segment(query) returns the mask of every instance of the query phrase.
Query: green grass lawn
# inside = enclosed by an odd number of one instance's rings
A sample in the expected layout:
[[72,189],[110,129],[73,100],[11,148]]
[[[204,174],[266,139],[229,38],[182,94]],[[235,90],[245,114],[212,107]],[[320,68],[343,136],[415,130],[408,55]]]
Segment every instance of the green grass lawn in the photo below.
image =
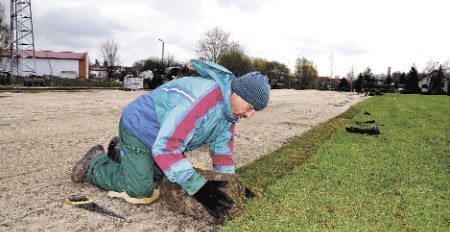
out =
[[[371,98],[354,106],[342,115],[318,126],[292,141],[281,149],[249,165],[238,170],[246,185],[259,196],[247,202],[246,210],[238,217],[228,223],[220,229],[227,231],[309,231],[313,230],[352,231],[356,230],[387,231],[450,231],[450,96],[439,96],[389,94]],[[364,121],[373,118],[380,126],[381,134],[373,136],[349,133],[345,131],[345,126],[355,126],[354,121]],[[367,110],[371,115],[364,114]]]

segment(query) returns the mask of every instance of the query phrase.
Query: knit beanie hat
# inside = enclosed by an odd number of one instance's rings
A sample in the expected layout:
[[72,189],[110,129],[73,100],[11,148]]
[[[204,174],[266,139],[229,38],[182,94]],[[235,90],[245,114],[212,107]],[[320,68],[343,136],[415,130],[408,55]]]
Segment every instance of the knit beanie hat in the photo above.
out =
[[268,104],[270,92],[270,87],[266,78],[267,77],[256,71],[249,73],[237,78],[232,81],[232,91],[234,92],[247,102],[251,104],[255,109],[257,111],[259,111],[266,107]]

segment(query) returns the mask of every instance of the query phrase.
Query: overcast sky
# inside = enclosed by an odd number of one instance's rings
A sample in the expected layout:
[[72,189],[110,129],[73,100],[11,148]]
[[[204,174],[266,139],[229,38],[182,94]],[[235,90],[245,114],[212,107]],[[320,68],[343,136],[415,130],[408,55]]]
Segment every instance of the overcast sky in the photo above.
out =
[[[230,34],[231,40],[236,41],[243,45],[247,55],[285,63],[293,72],[297,57],[305,57],[315,63],[321,76],[329,76],[333,66],[333,75],[344,76],[354,68],[355,75],[370,67],[375,74],[386,73],[388,67],[392,67],[392,71],[408,71],[414,62],[420,72],[430,61],[444,63],[450,58],[450,41],[448,8],[445,0],[312,0],[130,0],[31,0],[36,50],[88,52],[92,62],[99,57],[98,52],[99,44],[111,38],[118,42],[120,47],[119,51],[122,65],[131,66],[133,62],[151,57],[161,57],[162,44],[158,39],[165,40],[165,55],[171,54],[177,61],[186,61],[196,57],[195,49],[197,41],[206,31],[218,26]],[[1,0],[9,15],[10,0]]]

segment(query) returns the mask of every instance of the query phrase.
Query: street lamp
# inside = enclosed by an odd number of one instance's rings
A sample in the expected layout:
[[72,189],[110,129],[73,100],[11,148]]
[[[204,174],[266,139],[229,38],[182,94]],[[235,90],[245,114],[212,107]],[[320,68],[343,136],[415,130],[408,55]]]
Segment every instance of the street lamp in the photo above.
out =
[[158,39],[161,43],[162,41],[162,57],[161,62],[162,60],[162,66],[164,69],[164,41],[162,39]]

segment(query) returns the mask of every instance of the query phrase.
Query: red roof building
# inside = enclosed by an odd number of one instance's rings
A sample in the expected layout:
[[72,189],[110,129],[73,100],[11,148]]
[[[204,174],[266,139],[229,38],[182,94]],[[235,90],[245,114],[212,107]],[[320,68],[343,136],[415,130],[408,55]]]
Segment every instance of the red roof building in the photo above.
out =
[[[82,78],[87,78],[89,77],[88,73],[89,61],[87,52],[80,53],[70,52],[39,51],[35,51],[36,69],[36,74],[41,76],[48,75],[63,77],[65,73],[76,73],[75,77]],[[3,49],[1,52],[1,58],[2,66],[6,67],[10,67],[8,64],[10,63],[11,51],[10,49]],[[33,57],[32,50],[28,50],[21,54],[22,59],[29,62],[33,59],[30,59]],[[11,70],[13,74],[17,74],[17,70]]]

